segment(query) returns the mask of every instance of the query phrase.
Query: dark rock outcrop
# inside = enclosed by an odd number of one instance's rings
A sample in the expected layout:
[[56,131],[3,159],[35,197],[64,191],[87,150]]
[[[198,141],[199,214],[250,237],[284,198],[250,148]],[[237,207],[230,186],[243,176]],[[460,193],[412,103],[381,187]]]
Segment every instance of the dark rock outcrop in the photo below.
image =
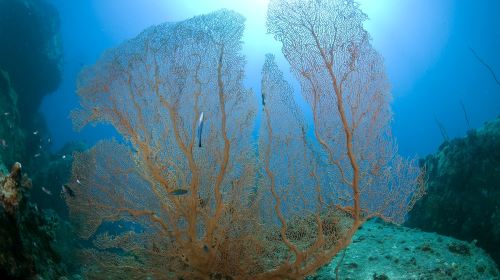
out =
[[17,105],[18,103],[18,96],[11,84],[10,78],[7,72],[0,70],[0,160],[8,164],[12,164],[20,158],[22,158],[25,153],[25,141],[26,137],[24,132],[20,128],[20,116]]
[[56,231],[60,220],[56,215],[40,211],[36,205],[29,202],[29,192],[31,188],[31,182],[25,174],[21,174],[22,170],[20,164],[16,163],[8,174],[4,170],[0,172],[0,273],[0,279],[38,279],[58,279],[67,274],[61,262],[61,258],[51,243],[56,239]]
[[42,0],[0,0],[0,57],[0,68],[8,73],[13,87],[18,94],[18,107],[20,112],[22,127],[29,129],[40,104],[44,96],[56,90],[61,80],[61,63],[62,51],[59,33],[59,17],[56,9],[48,3]]
[[500,263],[500,126],[500,116],[476,130],[471,130],[466,137],[443,143],[436,154],[427,156],[421,163],[427,169],[427,195],[417,203],[409,215],[409,219],[406,225],[468,241],[477,240],[477,244],[488,252],[499,265]]

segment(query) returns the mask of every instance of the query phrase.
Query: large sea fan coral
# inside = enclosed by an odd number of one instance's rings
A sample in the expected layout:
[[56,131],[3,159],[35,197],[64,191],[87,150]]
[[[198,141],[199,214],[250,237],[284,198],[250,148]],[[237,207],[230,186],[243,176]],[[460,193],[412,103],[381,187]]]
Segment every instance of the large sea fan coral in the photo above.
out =
[[[82,252],[87,274],[94,278],[118,277],[126,273],[128,278],[168,278],[201,279],[206,278],[267,279],[300,278],[313,272],[348,244],[353,233],[367,219],[375,216],[399,222],[420,192],[415,193],[419,173],[413,163],[397,156],[388,129],[390,115],[388,105],[389,96],[379,57],[371,47],[361,24],[364,18],[355,3],[331,1],[273,1],[270,6],[269,27],[284,44],[284,51],[302,85],[302,92],[312,107],[314,119],[313,129],[308,127],[293,97],[293,93],[271,55],[267,57],[262,74],[262,97],[263,112],[257,141],[254,132],[256,104],[250,91],[243,88],[244,57],[240,54],[244,20],[239,14],[225,10],[179,22],[151,27],[137,37],[106,53],[96,64],[84,70],[80,76],[78,87],[82,108],[72,115],[76,126],[81,127],[93,122],[109,122],[124,136],[125,142],[103,141],[88,151],[76,155],[69,187],[74,190],[74,197],[67,198],[73,220],[78,227],[81,237],[93,242]],[[325,19],[316,23],[320,30],[349,29],[358,36],[337,35],[341,43],[325,44],[329,34],[298,32],[302,22],[286,23],[299,17]],[[347,22],[342,15],[347,12],[359,15]]]

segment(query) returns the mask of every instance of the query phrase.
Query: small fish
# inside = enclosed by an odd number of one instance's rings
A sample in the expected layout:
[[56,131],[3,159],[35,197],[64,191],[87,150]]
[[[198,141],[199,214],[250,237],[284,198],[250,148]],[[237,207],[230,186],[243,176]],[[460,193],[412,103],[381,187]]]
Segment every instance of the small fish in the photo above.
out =
[[36,130],[36,131],[33,132],[33,135],[36,135],[40,132]]
[[62,155],[62,159],[66,159],[66,155]]
[[199,117],[198,124],[198,138],[199,142],[198,143],[198,147],[202,147],[202,143],[201,140],[203,125],[204,118],[204,114],[202,111]]
[[0,143],[3,148],[7,148],[8,147],[7,143],[5,139],[0,139]]
[[203,199],[203,198],[199,196],[199,201],[198,199],[199,205],[202,209],[203,208],[205,207],[207,203],[206,199]]
[[37,153],[33,156],[36,158],[40,156],[42,154],[38,153]]
[[176,189],[170,192],[169,193],[169,194],[176,195],[183,195],[187,193],[188,191],[185,189]]
[[160,249],[157,247],[155,243],[154,242],[152,248],[153,252],[158,253],[160,253]]
[[44,187],[42,187],[42,191],[46,193],[48,195],[52,195],[51,191],[47,189]]
[[262,106],[265,107],[265,96],[263,92],[261,96],[262,102]]
[[48,141],[49,144],[51,142],[51,138],[48,138],[47,142]]
[[74,191],[66,184],[64,184],[63,186],[62,184],[61,192],[62,194],[66,194],[70,196],[71,197],[75,197]]
[[78,184],[82,184],[81,183],[79,179],[76,179],[76,181]]
[[6,116],[9,116],[10,114],[10,112],[4,112],[5,117]]

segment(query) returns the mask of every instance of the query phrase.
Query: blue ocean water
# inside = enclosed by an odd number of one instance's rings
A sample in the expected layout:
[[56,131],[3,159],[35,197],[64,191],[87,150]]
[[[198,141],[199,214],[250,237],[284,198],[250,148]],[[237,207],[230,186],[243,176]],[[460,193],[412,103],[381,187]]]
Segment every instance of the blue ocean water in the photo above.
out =
[[52,0],[0,0],[0,229],[0,264],[0,278],[66,279],[59,277],[121,279],[123,274],[140,279],[252,279],[300,279],[320,269],[314,279],[471,279],[499,279],[500,250],[500,1],[300,0],[168,0],[103,0],[77,1]]
[[[500,3],[486,0],[478,1],[405,1],[386,0],[377,3],[366,0],[360,3],[370,19],[364,24],[372,36],[374,45],[384,58],[394,97],[392,104],[394,115],[394,134],[398,140],[400,152],[405,155],[416,155],[423,156],[436,151],[443,139],[438,123],[443,126],[448,137],[464,136],[469,128],[477,128],[486,121],[496,117],[500,111],[500,101],[499,86],[488,69],[480,62],[471,49],[493,69],[499,69],[500,25],[498,14]],[[176,21],[223,8],[233,9],[247,17],[244,52],[247,57],[246,76],[245,84],[259,93],[260,71],[266,53],[271,52],[277,55],[280,66],[286,73],[289,67],[280,53],[280,44],[273,40],[271,35],[265,35],[266,1],[251,2],[209,1],[106,1],[72,2],[51,0],[60,13],[62,38],[64,49],[64,71],[62,83],[57,91],[45,98],[41,110],[47,119],[48,125],[54,136],[54,149],[61,147],[67,140],[86,139],[91,143],[100,138],[101,133],[111,133],[108,128],[87,130],[80,134],[74,133],[68,114],[78,103],[75,93],[77,75],[83,66],[93,64],[105,49],[117,46],[122,41],[133,37],[148,26],[169,21]],[[289,79],[294,85],[295,91],[300,99],[298,85],[289,74]],[[465,118],[464,107],[469,120],[469,125]]]

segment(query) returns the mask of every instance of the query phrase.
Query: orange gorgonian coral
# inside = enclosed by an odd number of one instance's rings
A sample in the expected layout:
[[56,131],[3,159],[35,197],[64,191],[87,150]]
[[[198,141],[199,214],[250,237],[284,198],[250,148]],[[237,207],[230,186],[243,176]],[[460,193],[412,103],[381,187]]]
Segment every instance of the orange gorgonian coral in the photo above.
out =
[[301,85],[302,93],[313,111],[313,125],[308,125],[294,99],[292,89],[275,63],[272,55],[268,55],[262,72],[261,94],[262,116],[258,133],[253,133],[257,104],[251,91],[243,88],[244,58],[240,53],[244,19],[234,12],[223,10],[177,23],[169,23],[151,27],[135,38],[105,53],[98,62],[81,73],[78,84],[81,107],[72,116],[77,128],[96,122],[111,123],[124,138],[124,142],[102,141],[86,152],[75,154],[70,188],[74,190],[74,197],[67,197],[70,213],[81,237],[93,243],[81,250],[85,274],[93,279],[148,279],[298,279],[312,273],[348,245],[352,236],[362,223],[374,216],[399,223],[421,193],[419,171],[414,162],[398,157],[389,129],[390,116],[388,88],[381,59],[371,46],[368,35],[361,25],[365,17],[353,1],[293,1],[277,0],[271,2],[268,17],[269,30],[283,43],[283,51]]

